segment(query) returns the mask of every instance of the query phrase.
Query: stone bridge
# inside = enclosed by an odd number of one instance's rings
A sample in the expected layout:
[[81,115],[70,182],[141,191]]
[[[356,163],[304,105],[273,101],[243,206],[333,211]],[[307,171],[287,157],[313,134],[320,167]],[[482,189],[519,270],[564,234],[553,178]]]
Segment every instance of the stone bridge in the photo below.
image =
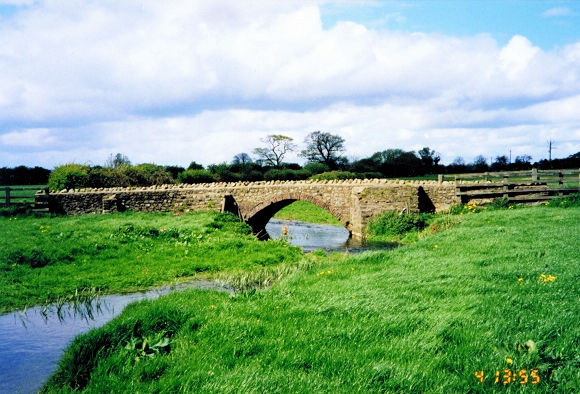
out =
[[143,188],[139,187],[69,190],[52,193],[39,192],[36,196],[36,204],[47,206],[51,212],[69,214],[104,213],[128,210],[154,212],[166,211],[183,212],[198,210],[228,211],[235,214],[251,226],[255,234],[262,238],[267,238],[265,226],[273,215],[279,210],[297,200],[308,201],[328,211],[340,221],[349,231],[353,237],[361,237],[365,226],[373,216],[389,210],[413,212],[431,212],[447,208],[458,201],[455,195],[455,184],[447,182],[425,181],[406,181],[375,179],[369,180],[319,181],[280,181],[166,185]]

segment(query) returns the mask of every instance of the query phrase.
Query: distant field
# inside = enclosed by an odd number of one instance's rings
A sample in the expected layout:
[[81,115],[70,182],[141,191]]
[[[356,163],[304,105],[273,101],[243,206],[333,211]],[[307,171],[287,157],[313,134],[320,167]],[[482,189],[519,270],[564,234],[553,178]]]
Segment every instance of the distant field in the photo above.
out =
[[342,225],[338,220],[327,211],[309,202],[299,200],[289,205],[278,212],[276,214],[273,218],[285,220],[292,220],[320,224],[336,225],[338,226]]
[[[12,203],[34,203],[34,196],[37,191],[45,187],[45,185],[13,185],[11,186],[0,186],[0,206],[3,206],[5,203],[5,196],[6,198],[5,190],[7,187],[11,189],[10,194]],[[25,190],[11,190],[13,189],[27,189]]]

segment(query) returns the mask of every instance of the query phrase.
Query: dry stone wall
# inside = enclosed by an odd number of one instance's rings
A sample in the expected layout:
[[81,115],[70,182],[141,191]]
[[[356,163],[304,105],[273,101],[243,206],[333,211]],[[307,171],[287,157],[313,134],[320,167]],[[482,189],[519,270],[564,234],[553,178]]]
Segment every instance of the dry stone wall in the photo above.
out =
[[156,186],[145,188],[119,188],[67,190],[45,196],[37,195],[38,200],[48,198],[50,211],[69,214],[105,213],[129,210],[133,211],[156,212],[166,211],[183,212],[201,210],[231,211],[251,225],[256,233],[260,232],[275,212],[296,200],[310,201],[333,214],[355,237],[360,237],[366,224],[372,217],[389,210],[414,212],[425,211],[440,211],[458,202],[455,193],[455,184],[448,182],[423,181],[417,182],[375,179],[371,180],[310,181],[286,181],[219,183],[192,185],[185,184]]

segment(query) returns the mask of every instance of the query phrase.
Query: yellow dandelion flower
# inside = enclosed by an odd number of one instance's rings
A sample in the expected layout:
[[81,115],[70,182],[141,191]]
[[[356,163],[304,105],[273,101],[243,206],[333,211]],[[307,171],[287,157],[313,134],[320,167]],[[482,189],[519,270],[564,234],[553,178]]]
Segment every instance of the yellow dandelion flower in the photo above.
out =
[[506,360],[506,361],[508,364],[512,364],[513,362],[513,360],[512,359],[508,357]]
[[438,245],[436,244],[435,243],[434,248],[438,248]]
[[520,277],[518,278],[518,282],[523,282],[524,279]]

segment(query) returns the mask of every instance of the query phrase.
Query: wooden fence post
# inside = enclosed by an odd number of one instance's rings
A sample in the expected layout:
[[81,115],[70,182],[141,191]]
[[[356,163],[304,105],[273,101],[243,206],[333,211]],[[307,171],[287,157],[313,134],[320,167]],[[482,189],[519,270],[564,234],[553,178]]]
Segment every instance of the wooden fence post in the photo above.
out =
[[532,182],[534,182],[538,181],[538,172],[537,168],[533,168],[532,171]]
[[443,181],[443,176],[444,175],[440,174],[438,176],[438,182],[440,185]]
[[559,179],[559,189],[560,189],[558,194],[559,196],[563,196],[564,195],[563,190],[564,185],[563,180],[563,173],[561,172],[558,173]]
[[7,209],[10,205],[10,189],[11,188],[7,187],[5,189],[5,207],[7,207]]
[[508,195],[509,187],[509,177],[508,175],[504,175],[503,186],[504,184],[503,189],[504,191],[503,198],[508,199],[509,199],[509,193]]

